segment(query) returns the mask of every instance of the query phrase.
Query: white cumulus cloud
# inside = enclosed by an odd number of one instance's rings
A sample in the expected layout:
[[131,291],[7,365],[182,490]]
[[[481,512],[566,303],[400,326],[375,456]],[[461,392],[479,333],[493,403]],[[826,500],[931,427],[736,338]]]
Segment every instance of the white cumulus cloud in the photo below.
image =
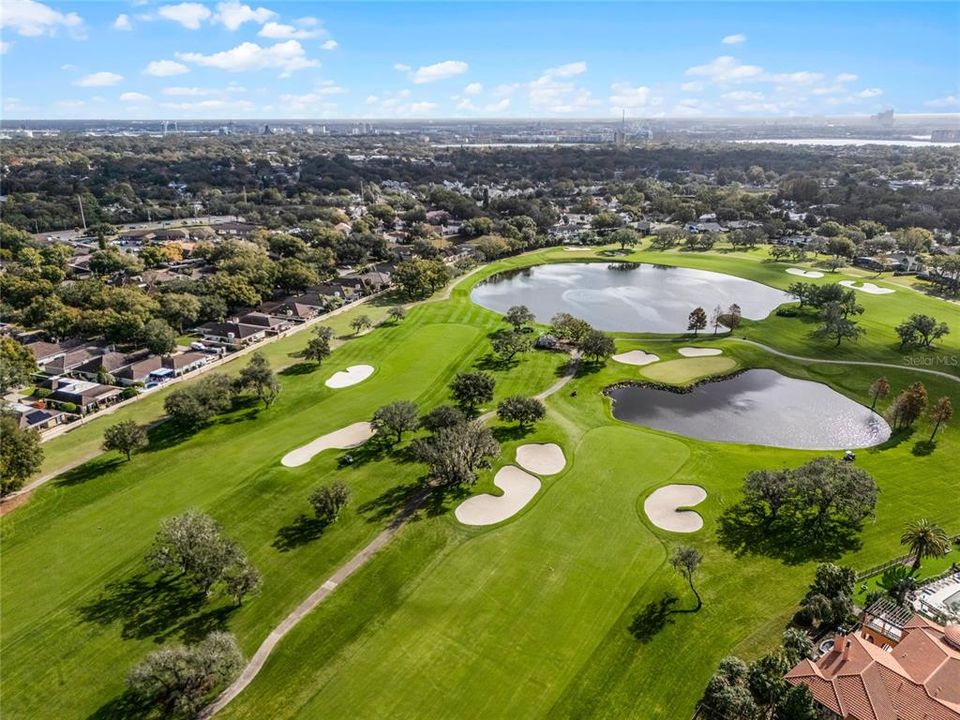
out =
[[243,72],[270,69],[277,69],[287,74],[306,68],[319,66],[319,61],[308,58],[301,44],[295,40],[289,40],[269,46],[261,46],[252,42],[245,42],[229,50],[207,55],[193,52],[176,53],[177,58],[185,62],[232,72]]
[[577,86],[573,78],[586,72],[587,67],[585,62],[580,61],[546,69],[541,76],[526,85],[529,95],[529,102],[532,110],[566,114],[584,110],[597,104],[589,90]]
[[331,51],[335,50],[339,47],[339,43],[335,40],[331,39],[328,39],[321,44],[321,49],[327,51]]
[[156,61],[150,61],[144,71],[145,74],[157,77],[168,77],[188,73],[189,69],[186,65],[170,60],[160,60]]
[[960,106],[960,97],[953,95],[948,95],[943,97],[932,99],[924,102],[925,107],[940,108]]
[[416,84],[421,84],[444,80],[466,73],[469,69],[467,62],[452,60],[447,60],[430,65],[422,66],[414,70],[404,64],[398,64],[394,66],[397,70],[408,73],[411,80]]
[[76,37],[83,37],[83,19],[75,12],[63,13],[35,0],[3,0],[0,16],[0,28],[10,28],[18,34],[26,37],[53,36],[60,29],[66,29]]
[[467,95],[475,95],[480,94],[483,90],[483,85],[478,82],[469,83],[465,88],[463,92]]
[[622,108],[630,109],[644,107],[651,103],[652,97],[652,93],[650,88],[645,86],[634,86],[629,83],[620,82],[611,84],[611,94],[609,100],[611,105],[616,108]]
[[729,84],[758,79],[763,75],[763,68],[758,66],[743,64],[731,56],[719,56],[709,63],[703,65],[691,67],[686,70],[686,75],[704,77],[718,84]]
[[871,98],[879,96],[883,94],[882,90],[878,88],[866,88],[857,93],[858,97],[863,98]]
[[129,16],[126,14],[119,14],[113,22],[112,27],[117,30],[124,31],[132,31],[132,25]]
[[123,102],[133,103],[151,102],[151,97],[145,94],[137,92],[127,92],[120,95],[119,99]]
[[319,37],[323,31],[316,29],[310,30],[296,27],[292,25],[284,24],[270,21],[265,24],[257,34],[261,37],[272,39],[309,39]]
[[511,102],[509,98],[504,98],[499,101],[487,104],[483,108],[485,112],[502,112],[506,110],[510,107]]
[[259,7],[255,9],[236,0],[228,0],[224,2],[220,2],[217,6],[217,13],[213,18],[214,22],[222,23],[228,30],[234,31],[247,22],[254,22],[258,24],[262,24],[277,17],[276,13],[263,7]]
[[89,74],[77,80],[72,84],[82,87],[94,87],[111,86],[116,84],[123,80],[123,76],[112,72],[103,71]]
[[744,43],[747,39],[746,35],[741,33],[729,35],[724,37],[721,42],[728,45],[734,45]]
[[157,11],[157,15],[162,18],[179,23],[184,27],[188,29],[195,30],[200,28],[202,21],[206,20],[213,15],[212,11],[204,5],[196,2],[185,2],[177,4],[160,6]]

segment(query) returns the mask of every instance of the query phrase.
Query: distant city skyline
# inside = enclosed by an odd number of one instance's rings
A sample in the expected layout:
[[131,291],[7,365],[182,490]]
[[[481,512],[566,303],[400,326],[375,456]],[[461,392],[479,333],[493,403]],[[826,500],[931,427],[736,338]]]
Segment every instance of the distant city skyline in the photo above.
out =
[[2,0],[2,118],[239,118],[305,119],[370,118],[620,118],[756,117],[872,114],[892,107],[899,113],[960,113],[960,6],[955,3],[460,3],[170,2],[40,2],[36,0]]

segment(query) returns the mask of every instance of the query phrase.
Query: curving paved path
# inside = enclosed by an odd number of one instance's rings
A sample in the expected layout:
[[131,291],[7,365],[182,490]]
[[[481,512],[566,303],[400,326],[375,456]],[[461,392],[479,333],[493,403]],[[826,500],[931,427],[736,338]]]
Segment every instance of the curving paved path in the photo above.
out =
[[[428,487],[417,493],[391,523],[361,550],[342,565],[309,596],[274,628],[259,647],[236,680],[227,687],[212,703],[197,716],[199,720],[207,720],[225,707],[251,683],[263,667],[276,646],[306,615],[321,603],[343,582],[366,563],[381,549],[388,544],[391,539],[414,514],[430,494],[432,488]],[[571,360],[564,375],[544,391],[535,396],[542,400],[559,391],[574,377],[579,358],[575,353],[571,353]],[[494,416],[496,411],[491,411],[477,418],[482,421]]]
[[941,371],[919,367],[889,363],[867,361],[837,360],[805,357],[794,355],[777,350],[761,343],[743,338],[729,338],[735,341],[752,345],[774,355],[797,361],[815,363],[844,365],[883,367],[929,374],[945,378],[960,383],[960,376]]

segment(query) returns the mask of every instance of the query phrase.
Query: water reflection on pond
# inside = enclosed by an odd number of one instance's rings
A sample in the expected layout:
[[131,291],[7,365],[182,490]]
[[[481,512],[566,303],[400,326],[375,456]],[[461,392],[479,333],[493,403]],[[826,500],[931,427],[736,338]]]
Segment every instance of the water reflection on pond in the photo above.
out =
[[791,378],[768,369],[752,369],[732,378],[699,385],[688,393],[677,393],[650,387],[628,386],[611,389],[608,393],[614,401],[613,413],[618,419],[704,440],[722,441],[800,449],[833,450],[868,447],[884,442],[890,437],[891,429],[881,416],[823,384]]
[[724,309],[735,303],[740,305],[743,317],[762,320],[779,305],[792,300],[786,293],[756,282],[725,274],[695,269],[631,263],[556,263],[498,274],[475,287],[471,294],[473,301],[484,307],[502,313],[514,305],[527,305],[540,322],[547,322],[558,312],[567,312],[585,320],[598,329],[609,331],[652,332],[685,332],[691,309],[703,306],[709,314],[717,304]]

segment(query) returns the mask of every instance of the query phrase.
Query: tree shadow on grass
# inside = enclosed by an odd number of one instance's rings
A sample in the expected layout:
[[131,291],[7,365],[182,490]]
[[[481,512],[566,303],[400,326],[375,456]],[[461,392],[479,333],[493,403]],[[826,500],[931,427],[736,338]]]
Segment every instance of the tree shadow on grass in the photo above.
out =
[[858,536],[862,525],[831,520],[820,526],[815,520],[785,516],[772,520],[743,502],[729,507],[720,517],[717,533],[720,545],[738,557],[750,555],[762,555],[780,560],[789,565],[801,564],[809,561],[835,561],[844,554],[859,549],[862,544]]
[[913,455],[920,457],[931,455],[937,446],[936,441],[926,440],[915,442],[911,451]]
[[890,437],[885,442],[870,449],[872,453],[892,449],[897,447],[902,443],[908,441],[914,433],[914,427],[907,427],[893,430]]
[[278,374],[285,377],[292,376],[298,376],[310,374],[318,370],[322,366],[310,361],[304,361],[289,366],[278,372]]
[[112,473],[119,469],[125,463],[125,458],[117,457],[99,457],[65,472],[54,483],[56,487],[66,487],[80,485]]
[[183,577],[161,576],[155,580],[144,572],[127,580],[108,584],[99,597],[78,609],[82,621],[106,626],[117,622],[121,623],[121,638],[126,639],[141,639],[153,637],[159,642],[173,633],[182,619],[194,614],[205,604],[205,594],[187,585]]
[[[385,459],[388,455],[402,461],[406,460],[404,451],[406,448],[395,450],[388,443],[375,435],[361,445],[345,450],[340,457],[339,463],[342,468],[359,467],[371,462],[375,462]],[[343,460],[348,456],[352,458],[350,462]]]
[[[358,506],[357,511],[366,518],[367,522],[379,524],[398,515],[423,488],[423,483],[419,481],[414,481],[392,487],[386,490],[378,496]],[[441,493],[432,493],[433,497]]]
[[321,537],[329,522],[301,513],[292,523],[279,529],[272,546],[280,552],[288,552],[313,541]]
[[233,603],[214,607],[186,619],[176,627],[182,641],[188,644],[195,644],[206,638],[211,632],[226,631],[229,626],[229,619],[238,606]]
[[149,428],[147,432],[149,443],[143,452],[155,452],[171,448],[187,440],[195,434],[194,430],[171,420],[160,423]]
[[481,357],[474,363],[474,367],[483,371],[506,371],[512,369],[520,364],[520,358],[516,357],[506,359],[491,353],[488,353]]
[[673,607],[678,601],[677,597],[666,592],[659,601],[651,601],[646,605],[635,615],[628,628],[629,632],[640,642],[645,643],[650,641],[668,624],[675,623],[669,616],[677,612]]
[[533,431],[533,426],[505,425],[497,425],[490,430],[499,443],[506,443],[523,439]]
[[124,693],[107,702],[87,717],[87,720],[141,720],[150,716],[154,709],[151,705],[129,691],[125,691]]

